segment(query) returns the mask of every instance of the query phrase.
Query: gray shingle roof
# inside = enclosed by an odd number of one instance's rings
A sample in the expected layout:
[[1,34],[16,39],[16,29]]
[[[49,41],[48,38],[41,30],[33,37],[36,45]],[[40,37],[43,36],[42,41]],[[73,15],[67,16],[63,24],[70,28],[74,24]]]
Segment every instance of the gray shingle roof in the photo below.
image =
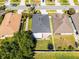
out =
[[50,28],[49,19],[48,15],[35,14],[34,13],[32,20],[32,32],[37,33],[49,33],[50,32]]

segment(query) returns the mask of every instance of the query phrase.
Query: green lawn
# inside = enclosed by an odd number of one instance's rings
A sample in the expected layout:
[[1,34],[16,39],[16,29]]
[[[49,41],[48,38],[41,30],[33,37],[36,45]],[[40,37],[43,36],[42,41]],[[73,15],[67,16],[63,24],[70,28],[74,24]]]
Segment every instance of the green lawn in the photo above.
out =
[[11,2],[20,2],[22,0],[11,0]]
[[28,30],[32,30],[32,18],[29,18],[28,23]]
[[11,4],[15,4],[19,5],[21,0],[11,0]]
[[33,0],[29,0],[25,0],[25,3],[28,4],[29,4],[29,1],[30,1],[30,4],[33,4],[34,3]]
[[0,0],[0,6],[3,5],[4,5],[5,0]]
[[5,0],[0,0],[0,2],[5,2]]
[[48,50],[48,44],[53,42],[50,40],[53,39],[49,36],[48,38],[44,39],[37,39],[37,42],[35,50]]
[[55,2],[53,1],[46,0],[46,5],[55,5]]
[[62,4],[60,5],[69,5],[69,4],[68,0],[60,0],[58,1]]
[[56,10],[47,10],[48,13],[56,13]]
[[79,4],[78,0],[73,0],[76,5],[79,5]]
[[36,53],[34,57],[36,59],[79,59],[79,52],[47,52],[43,53]]
[[75,47],[75,39],[73,35],[55,35],[54,38],[55,46],[56,50],[70,50],[67,48],[71,45],[74,49]]

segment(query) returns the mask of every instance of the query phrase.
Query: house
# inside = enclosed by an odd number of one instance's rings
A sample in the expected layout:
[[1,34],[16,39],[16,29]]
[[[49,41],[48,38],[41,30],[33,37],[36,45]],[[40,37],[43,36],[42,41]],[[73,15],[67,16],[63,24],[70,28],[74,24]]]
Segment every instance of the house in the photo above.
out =
[[74,27],[76,31],[76,34],[79,34],[79,13],[77,13],[71,16],[71,19],[73,22]]
[[34,4],[39,5],[41,1],[42,0],[33,0],[34,2]]
[[45,38],[49,36],[50,34],[51,36],[50,26],[49,19],[48,15],[44,15],[43,13],[43,15],[39,14],[34,14],[32,20],[32,31],[35,38]]
[[58,14],[53,14],[52,19],[53,17],[53,33],[59,35],[69,35],[73,34],[73,32],[72,25],[70,24],[68,15],[64,14],[60,14],[56,13]]
[[9,12],[11,13],[7,13],[4,18],[2,24],[0,26],[0,38],[10,37],[14,36],[12,35],[17,32],[17,30],[18,32],[20,27],[21,15],[20,14]]

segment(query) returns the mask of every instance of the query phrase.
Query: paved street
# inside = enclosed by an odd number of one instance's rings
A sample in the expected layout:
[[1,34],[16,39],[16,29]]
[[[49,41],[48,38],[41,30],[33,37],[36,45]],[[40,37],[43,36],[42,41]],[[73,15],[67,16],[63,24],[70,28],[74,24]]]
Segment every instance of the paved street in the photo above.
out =
[[[73,8],[76,10],[79,10],[79,6],[37,6],[34,8],[44,10],[67,10],[72,7]],[[12,6],[8,6],[7,8],[14,10],[23,9],[27,9],[27,7],[22,5],[16,7]]]

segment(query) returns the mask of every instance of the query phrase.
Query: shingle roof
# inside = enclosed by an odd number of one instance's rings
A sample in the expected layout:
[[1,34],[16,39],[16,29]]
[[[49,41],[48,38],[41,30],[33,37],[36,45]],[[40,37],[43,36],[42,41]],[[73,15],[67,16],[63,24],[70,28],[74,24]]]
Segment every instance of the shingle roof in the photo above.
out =
[[72,27],[70,23],[69,24],[68,16],[65,14],[53,14],[53,32],[56,33],[73,33]]
[[49,33],[50,32],[50,28],[49,19],[48,15],[35,14],[34,13],[32,20],[32,31],[35,33]]
[[77,13],[71,16],[76,28],[76,29],[78,32],[79,34],[79,13]]
[[3,21],[1,25],[0,26],[0,37],[2,37],[4,35],[11,35],[18,31],[20,26],[21,17],[22,16],[16,13],[7,13],[5,16]]

